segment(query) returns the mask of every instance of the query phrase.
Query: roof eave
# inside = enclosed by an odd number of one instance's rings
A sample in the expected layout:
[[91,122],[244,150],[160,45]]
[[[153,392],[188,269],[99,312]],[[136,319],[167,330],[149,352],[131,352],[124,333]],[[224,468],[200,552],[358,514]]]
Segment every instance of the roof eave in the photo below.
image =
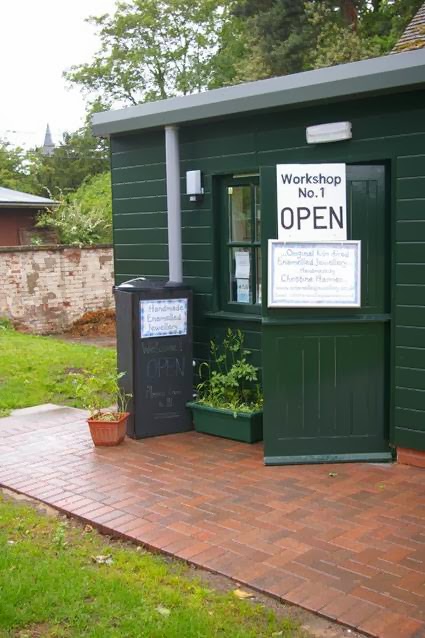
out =
[[364,97],[386,92],[394,92],[425,84],[425,50],[409,52],[281,77],[218,89],[184,97],[174,98],[113,111],[98,113],[93,116],[92,128],[95,135],[106,136],[137,130],[149,129],[235,115],[279,107],[283,108],[297,105],[308,105],[326,100],[336,100],[355,95]]
[[16,202],[0,202],[0,208],[5,208],[9,209],[14,208],[23,208],[42,209],[46,209],[59,206],[60,202],[53,201],[50,203],[38,203]]

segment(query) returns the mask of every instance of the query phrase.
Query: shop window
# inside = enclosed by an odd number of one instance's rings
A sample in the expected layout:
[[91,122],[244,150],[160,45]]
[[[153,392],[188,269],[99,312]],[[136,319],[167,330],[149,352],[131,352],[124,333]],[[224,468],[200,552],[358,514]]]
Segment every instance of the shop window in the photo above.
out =
[[227,179],[224,183],[224,200],[221,238],[220,242],[222,275],[220,279],[221,291],[222,309],[229,311],[260,313],[260,308],[262,291],[261,246],[261,211],[259,178],[256,176]]

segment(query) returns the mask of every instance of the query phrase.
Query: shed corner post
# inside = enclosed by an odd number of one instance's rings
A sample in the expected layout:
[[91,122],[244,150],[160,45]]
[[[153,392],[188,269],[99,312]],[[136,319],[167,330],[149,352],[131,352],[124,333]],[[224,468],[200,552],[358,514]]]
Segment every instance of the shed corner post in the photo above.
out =
[[182,243],[181,210],[180,175],[179,144],[178,127],[174,126],[165,126],[166,173],[167,209],[168,227],[168,251],[169,273],[169,284],[181,284],[183,280],[182,269]]

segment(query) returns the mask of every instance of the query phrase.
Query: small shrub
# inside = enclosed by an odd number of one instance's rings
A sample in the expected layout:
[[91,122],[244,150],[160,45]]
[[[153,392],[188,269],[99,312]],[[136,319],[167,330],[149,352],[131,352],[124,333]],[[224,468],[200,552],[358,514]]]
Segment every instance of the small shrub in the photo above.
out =
[[66,196],[57,208],[42,213],[38,216],[37,227],[55,229],[62,244],[83,246],[101,243],[112,243],[112,211],[110,177],[109,173],[97,175],[85,182],[73,193]]
[[0,317],[0,330],[13,329],[13,325],[11,321],[8,318],[4,317]]
[[[84,371],[72,374],[76,396],[79,400],[82,406],[90,412],[90,418],[94,418],[106,421],[112,421],[116,419],[117,415],[126,411],[127,404],[131,395],[125,393],[118,383],[125,373],[118,373],[114,370],[106,371],[100,367],[95,367],[90,372]],[[104,409],[111,397],[115,397],[117,404],[117,410],[113,411]]]

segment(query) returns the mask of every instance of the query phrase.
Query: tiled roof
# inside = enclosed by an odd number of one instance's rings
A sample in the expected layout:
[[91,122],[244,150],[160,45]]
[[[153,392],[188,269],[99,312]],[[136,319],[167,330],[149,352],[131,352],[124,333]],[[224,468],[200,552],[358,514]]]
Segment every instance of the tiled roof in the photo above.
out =
[[399,53],[405,51],[425,48],[425,1],[407,27],[392,51],[394,53]]

